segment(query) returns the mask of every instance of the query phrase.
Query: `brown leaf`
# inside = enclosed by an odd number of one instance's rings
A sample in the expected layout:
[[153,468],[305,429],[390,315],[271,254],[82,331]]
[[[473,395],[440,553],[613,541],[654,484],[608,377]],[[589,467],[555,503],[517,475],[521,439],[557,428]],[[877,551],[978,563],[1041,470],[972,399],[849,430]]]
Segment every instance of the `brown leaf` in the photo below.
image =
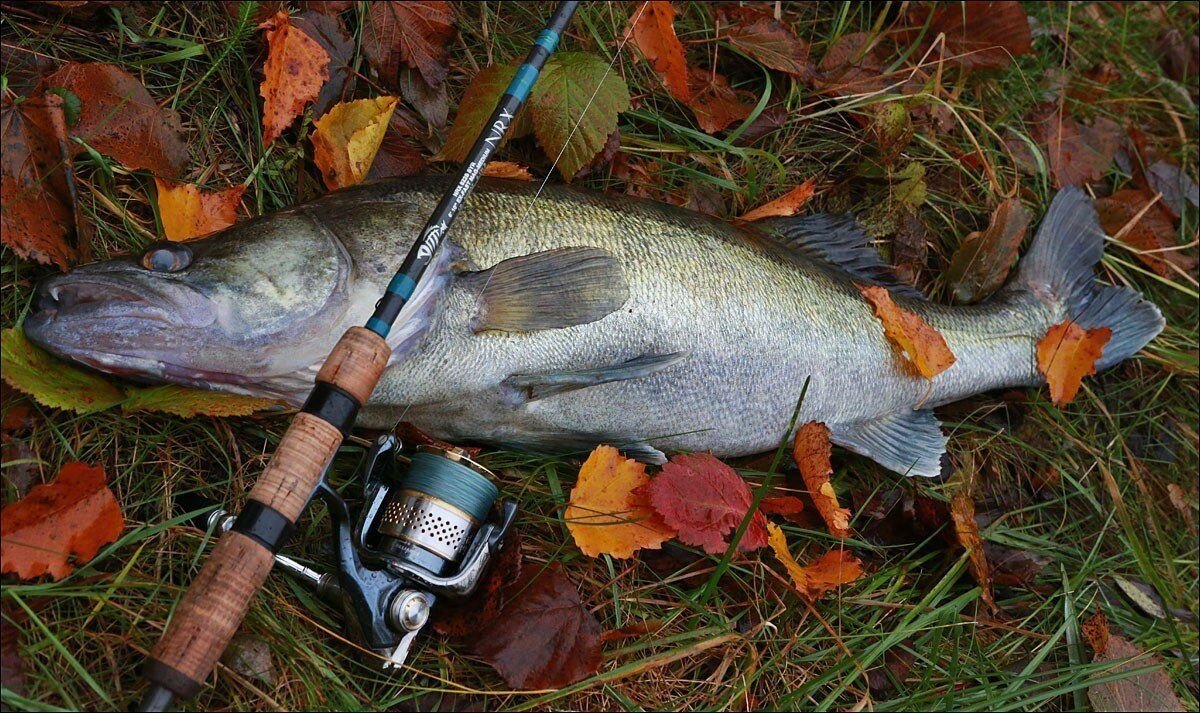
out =
[[63,466],[54,482],[37,486],[23,499],[5,507],[0,515],[0,573],[14,573],[22,579],[31,579],[47,573],[52,579],[61,579],[73,571],[72,559],[76,564],[87,562],[104,546],[118,538],[124,527],[124,520],[118,503],[106,484],[106,478],[102,469],[73,461]]
[[537,570],[528,566],[520,581],[512,587],[508,601],[493,619],[478,622],[483,626],[473,647],[475,653],[496,670],[512,688],[521,690],[561,688],[583,679],[597,672],[603,659],[599,639],[601,628],[596,619],[581,602],[576,588],[556,564]]
[[532,181],[533,177],[527,168],[515,162],[499,161],[490,161],[484,168],[482,175],[495,178],[501,178],[525,181]]
[[1030,135],[1044,151],[1049,164],[1055,187],[1092,183],[1102,178],[1109,168],[1125,134],[1116,122],[1104,117],[1097,118],[1091,125],[1081,123],[1055,106],[1043,106],[1034,116]]
[[954,364],[956,360],[941,334],[915,313],[897,306],[885,287],[856,285],[865,298],[871,305],[876,316],[882,324],[886,338],[895,346],[900,349],[905,357],[923,377],[931,380]]
[[[728,535],[736,530],[751,507],[753,498],[748,485],[733,469],[708,453],[677,455],[664,465],[661,472],[645,488],[650,504],[668,526],[676,531],[681,542],[701,547],[709,554],[723,554],[729,546]],[[765,517],[759,512],[755,512],[748,527],[739,543],[739,550],[750,551],[766,545]]]
[[1152,670],[1131,675],[1114,681],[1092,684],[1088,690],[1088,699],[1096,713],[1135,711],[1148,711],[1181,712],[1186,710],[1174,690],[1169,674],[1163,669],[1161,659],[1156,655],[1149,656],[1121,636],[1110,635],[1104,652],[1095,654],[1094,661],[1098,663],[1112,663],[1111,667],[1104,670],[1103,675],[1109,676],[1153,666]]
[[739,220],[750,222],[772,217],[787,217],[795,215],[802,206],[811,198],[815,191],[815,179],[810,179],[795,187],[782,196],[751,210],[740,216]]
[[656,633],[664,628],[666,624],[661,620],[645,620],[630,623],[618,629],[604,631],[600,638],[601,643],[641,638],[650,634]]
[[357,75],[354,65],[355,61],[356,44],[341,18],[335,13],[328,13],[314,7],[291,17],[291,24],[320,45],[329,57],[329,79],[322,85],[312,108],[313,117],[324,115],[332,105],[344,100],[353,81]]
[[1107,327],[1084,329],[1074,322],[1069,320],[1051,327],[1037,345],[1037,363],[1039,371],[1047,380],[1053,402],[1058,405],[1072,401],[1078,393],[1083,377],[1095,374],[1095,362],[1101,356],[1104,346],[1112,336],[1112,331]]
[[650,0],[634,11],[633,17],[637,19],[629,40],[650,63],[654,70],[662,75],[669,94],[680,101],[687,102],[691,99],[692,91],[688,81],[688,70],[683,46],[677,37],[674,28],[675,11],[670,1]]
[[692,110],[702,130],[709,134],[715,134],[735,122],[745,119],[753,109],[753,105],[743,101],[739,93],[730,87],[725,77],[710,70],[700,70],[689,66],[688,71],[688,79],[692,92],[692,97],[687,103]]
[[888,87],[891,82],[884,72],[884,63],[875,48],[875,37],[870,33],[861,32],[843,35],[828,49],[817,68],[809,77],[809,82],[818,88],[838,96],[876,92]]
[[[113,158],[130,170],[146,169],[159,176],[174,177],[180,174],[188,162],[188,148],[182,137],[182,126],[178,115],[174,110],[160,108],[140,81],[115,65],[103,63],[68,63],[44,81],[43,86],[49,88],[62,87],[74,93],[80,100],[80,115],[69,133],[101,153]],[[75,146],[76,153],[86,150],[81,146]]]
[[770,13],[757,8],[734,5],[720,5],[716,11],[718,35],[740,51],[752,57],[768,67],[796,76],[807,75],[808,46],[800,40],[781,22]]
[[216,191],[201,191],[197,186],[190,184],[179,184],[172,181],[156,178],[158,208],[165,238],[174,241],[187,241],[221,230],[234,224],[237,219],[237,212],[246,186],[237,186]]
[[841,539],[850,535],[850,510],[841,507],[830,481],[832,473],[830,431],[822,422],[807,422],[796,431],[793,449],[793,456],[813,500],[831,534]]
[[420,174],[426,167],[425,157],[414,136],[411,121],[418,120],[410,114],[407,118],[402,112],[402,108],[397,106],[390,117],[383,139],[367,174],[369,179],[376,179],[392,177],[405,177]]
[[446,44],[455,36],[454,15],[449,2],[426,0],[418,2],[375,2],[370,4],[367,13],[367,24],[363,31],[362,43],[363,53],[377,70],[386,84],[394,85],[398,78],[402,64],[415,68],[427,84],[433,87],[441,86],[447,77],[448,69]]
[[930,42],[940,34],[945,34],[946,61],[975,69],[999,69],[1009,66],[1012,57],[1027,54],[1031,51],[1031,32],[1024,8],[1019,2],[973,2],[939,5],[930,16],[928,6],[917,6],[911,16],[913,25],[922,25],[929,18],[929,28],[926,34]]
[[628,558],[642,548],[657,549],[675,534],[654,511],[640,489],[650,482],[643,463],[622,457],[616,448],[602,445],[595,449],[581,467],[576,484],[572,490],[564,518],[576,544],[584,554],[593,557],[606,554],[616,558]]
[[1033,215],[1016,198],[1010,198],[999,205],[993,213],[987,230],[969,233],[952,257],[945,273],[946,282],[956,303],[971,304],[990,296],[1003,285],[1014,262]]
[[1097,611],[1094,615],[1080,625],[1081,632],[1085,641],[1096,655],[1101,655],[1107,650],[1110,634],[1109,626],[1106,616],[1101,612]]
[[1197,80],[1200,75],[1200,36],[1194,33],[1189,37],[1176,28],[1163,28],[1156,41],[1156,48],[1160,57],[1159,62],[1168,77],[1178,82],[1189,81],[1193,96],[1197,90]]
[[799,565],[790,553],[785,535],[780,527],[772,523],[767,523],[768,541],[775,555],[784,565],[798,593],[810,601],[819,598],[825,593],[842,585],[854,582],[863,574],[862,562],[852,554],[842,549],[835,549],[827,552],[806,566]]
[[950,513],[954,526],[956,540],[968,554],[968,570],[981,588],[981,599],[990,609],[995,610],[996,606],[993,596],[990,569],[983,542],[975,517],[974,501],[969,487],[961,481],[955,489],[950,505]]
[[487,622],[495,619],[504,603],[505,597],[510,595],[521,577],[523,562],[520,531],[516,529],[508,538],[474,593],[465,599],[447,599],[439,602],[433,611],[433,627],[438,633],[457,639],[471,639],[477,634],[481,622]]
[[1110,197],[1098,199],[1095,204],[1101,224],[1107,234],[1118,237],[1121,241],[1132,248],[1139,259],[1161,276],[1168,277],[1179,275],[1172,265],[1186,273],[1196,266],[1196,260],[1180,251],[1176,233],[1171,216],[1159,201],[1155,201],[1155,196],[1143,189],[1129,188],[1116,192]]
[[268,56],[264,66],[264,79],[260,86],[260,94],[264,99],[263,122],[263,143],[270,146],[303,112],[305,107],[316,100],[322,87],[330,77],[330,56],[320,43],[292,24],[286,11],[282,10],[258,28],[266,30]]
[[24,681],[24,676],[26,664],[21,654],[21,631],[14,623],[10,622],[9,611],[5,609],[0,617],[0,687],[7,691],[11,691],[15,696],[24,696],[26,692]]

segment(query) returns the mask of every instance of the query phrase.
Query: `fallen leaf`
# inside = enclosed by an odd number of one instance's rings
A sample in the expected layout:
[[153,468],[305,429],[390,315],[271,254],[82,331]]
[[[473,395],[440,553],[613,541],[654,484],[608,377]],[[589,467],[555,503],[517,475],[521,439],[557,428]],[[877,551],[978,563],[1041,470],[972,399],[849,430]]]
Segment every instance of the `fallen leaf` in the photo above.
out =
[[[929,246],[929,231],[915,210],[901,204],[891,211],[895,224],[892,246],[892,265],[895,276],[902,283],[920,289],[921,276],[927,265]],[[887,208],[888,204],[881,204],[881,208]]]
[[1162,619],[1167,618],[1168,614],[1161,598],[1151,585],[1140,582],[1135,582],[1118,575],[1114,575],[1113,580],[1123,595],[1143,613],[1154,618]]
[[1109,197],[1096,200],[1095,205],[1102,226],[1107,234],[1118,237],[1120,241],[1132,248],[1137,258],[1160,275],[1166,277],[1177,275],[1179,270],[1187,273],[1196,265],[1196,261],[1179,250],[1179,244],[1171,215],[1153,195],[1144,189],[1129,188],[1118,191]]
[[464,599],[448,599],[438,602],[433,611],[433,628],[440,634],[458,639],[471,639],[477,634],[481,622],[488,622],[495,619],[504,603],[506,597],[511,595],[520,580],[524,564],[521,548],[520,530],[514,530],[503,544],[498,556],[493,560],[483,579],[471,596]]
[[834,537],[845,538],[850,534],[850,510],[841,507],[831,483],[832,467],[831,463],[832,449],[829,430],[823,422],[807,422],[797,429],[793,446],[793,456],[816,507]]
[[0,381],[0,409],[3,409],[2,421],[0,421],[0,435],[8,435],[22,433],[28,431],[38,422],[38,418],[29,399],[12,387],[5,381]]
[[709,134],[716,134],[735,122],[745,120],[753,109],[753,105],[743,100],[741,95],[730,86],[727,79],[722,75],[709,70],[701,70],[689,66],[688,77],[692,92],[692,99],[686,103],[692,110],[701,129]]
[[[515,75],[516,67],[497,64],[482,69],[473,79],[460,100],[455,117],[442,148],[431,160],[462,162],[483,130],[497,103]],[[509,140],[520,138],[533,130],[524,107],[512,121],[506,134],[502,139],[500,146]]]
[[332,105],[343,100],[357,75],[355,67],[356,44],[338,13],[329,13],[316,8],[311,8],[291,17],[291,24],[320,45],[329,57],[329,79],[322,85],[312,106],[313,117],[324,115]]
[[10,622],[9,612],[5,609],[0,617],[0,687],[17,696],[26,696],[24,677],[26,663],[21,655],[21,631],[14,623]]
[[1095,654],[1104,654],[1107,650],[1110,633],[1108,621],[1102,612],[1098,611],[1081,624],[1080,629],[1085,641]]
[[1084,376],[1095,374],[1095,362],[1101,356],[1104,346],[1112,336],[1112,331],[1107,327],[1084,329],[1071,320],[1050,327],[1037,346],[1037,363],[1039,371],[1047,380],[1052,400],[1057,406],[1073,400],[1077,394]]
[[790,553],[786,537],[781,528],[773,523],[767,523],[768,542],[776,557],[785,567],[797,592],[810,601],[820,598],[823,594],[840,586],[854,582],[863,574],[862,562],[851,553],[843,549],[830,550],[806,566],[799,565]]
[[292,24],[288,12],[282,10],[258,28],[266,30],[268,56],[264,66],[264,79],[260,86],[260,94],[264,99],[263,122],[264,134],[263,145],[270,145],[302,114],[306,106],[316,101],[321,89],[330,77],[330,55],[320,43]]
[[1150,190],[1162,194],[1162,203],[1176,219],[1183,215],[1185,205],[1190,204],[1194,207],[1200,207],[1200,185],[1176,164],[1165,161],[1157,161],[1146,169],[1145,174]]
[[[45,88],[61,87],[79,97],[81,109],[77,122],[70,128],[70,135],[103,154],[113,158],[130,170],[147,169],[157,176],[174,177],[180,174],[188,162],[188,149],[184,139],[179,115],[173,110],[161,108],[140,81],[114,64],[100,63],[68,63],[43,81]],[[85,147],[72,144],[76,153],[85,151]]]
[[996,207],[986,230],[972,232],[963,241],[952,257],[944,274],[944,278],[954,300],[957,304],[973,304],[990,296],[1004,284],[1031,221],[1032,215],[1017,198],[1010,198]]
[[643,464],[635,460],[622,457],[616,448],[602,445],[596,448],[582,466],[575,486],[572,490],[564,518],[576,544],[584,554],[593,557],[605,554],[618,558],[628,558],[642,548],[657,549],[675,534],[649,506],[639,489],[650,481]]
[[314,161],[321,171],[327,187],[335,189],[356,185],[364,179],[381,145],[393,111],[398,101],[396,97],[384,96],[337,104],[326,114],[316,121],[312,139],[314,147]]
[[246,633],[238,633],[229,643],[221,656],[221,662],[239,675],[261,682],[271,687],[275,686],[278,678],[269,644],[259,637]]
[[600,637],[601,643],[634,639],[638,639],[660,631],[667,625],[661,620],[644,620],[630,623],[618,629],[606,630]]
[[808,73],[808,46],[800,40],[781,22],[770,13],[757,8],[730,4],[719,6],[716,10],[718,36],[730,43],[735,48],[766,66],[796,76],[802,76]]
[[[676,531],[681,542],[703,548],[708,554],[723,554],[729,547],[727,536],[739,526],[752,505],[753,497],[748,485],[733,469],[708,453],[675,455],[645,488],[650,504],[668,526]],[[739,550],[750,551],[766,545],[765,516],[756,511],[739,544]]]
[[502,178],[526,181],[532,181],[533,177],[527,168],[515,162],[499,161],[491,161],[484,168],[482,175],[495,178]]
[[124,394],[117,388],[99,376],[72,366],[53,357],[28,341],[22,330],[18,329],[5,329],[0,337],[0,350],[3,356],[3,379],[12,386],[32,396],[35,400],[44,405],[86,414],[110,408],[124,400]]
[[1125,134],[1116,122],[1105,117],[1099,117],[1090,125],[1079,122],[1058,106],[1044,105],[1034,114],[1030,135],[1045,153],[1056,188],[1068,185],[1082,185],[1098,181],[1108,170]]
[[425,81],[417,70],[406,67],[401,70],[398,82],[402,98],[410,105],[428,122],[437,127],[444,127],[448,118],[450,106],[447,87],[445,82],[437,86],[432,86]]
[[520,581],[511,588],[509,599],[494,618],[482,621],[477,641],[473,645],[474,652],[499,673],[509,686],[519,690],[563,688],[597,672],[603,659],[600,647],[600,624],[580,600],[576,587],[556,564],[531,572],[528,566]]
[[782,196],[751,210],[740,216],[739,220],[750,222],[772,217],[789,217],[795,215],[802,206],[811,198],[815,191],[815,179],[810,179],[790,190]]
[[875,314],[882,324],[886,338],[897,348],[924,378],[931,380],[954,364],[955,358],[941,334],[915,313],[904,309],[895,304],[889,291],[885,287],[856,285],[866,300],[870,303]]
[[368,179],[412,176],[420,173],[427,167],[424,155],[414,136],[409,117],[402,114],[401,107],[397,106],[391,116],[382,141],[368,172]]
[[995,610],[996,606],[992,591],[991,573],[982,538],[975,517],[975,509],[971,491],[960,472],[956,477],[957,482],[950,502],[950,514],[954,527],[956,541],[968,554],[968,570],[981,588],[981,599],[990,609]]
[[173,385],[128,389],[121,407],[125,413],[144,411],[166,413],[186,418],[190,418],[201,415],[217,417],[245,416],[264,411],[280,412],[286,409],[284,402],[272,399],[224,393]]
[[842,35],[830,46],[816,69],[808,77],[809,83],[822,90],[838,96],[878,92],[887,88],[890,83],[889,77],[884,71],[884,63],[876,49],[877,38],[870,33],[861,32]]
[[1151,670],[1141,672],[1116,680],[1093,684],[1088,687],[1088,699],[1096,713],[1135,711],[1160,711],[1173,712],[1186,710],[1174,690],[1169,674],[1163,669],[1161,658],[1156,655],[1149,656],[1121,636],[1109,635],[1105,650],[1094,657],[1095,663],[1109,663],[1114,664],[1097,674],[1108,677],[1152,666]]
[[760,511],[765,515],[776,515],[790,521],[795,522],[800,514],[804,512],[804,505],[802,500],[794,496],[772,496],[763,498],[760,502]]
[[25,581],[48,573],[53,580],[61,579],[72,572],[75,564],[82,564],[92,559],[101,547],[116,540],[124,529],[124,519],[115,497],[107,485],[103,469],[73,461],[63,466],[54,482],[36,486],[21,500],[5,507],[0,515],[0,572],[13,573]]
[[298,4],[306,9],[319,13],[327,15],[336,15],[352,8],[355,4],[354,0],[303,0]]
[[1004,2],[975,2],[941,5],[932,10],[932,17],[928,6],[918,6],[912,11],[910,25],[923,25],[928,18],[927,41],[931,42],[942,33],[945,37],[945,57],[947,62],[973,69],[998,69],[1006,67],[1012,62],[1012,57],[1027,54],[1031,51],[1032,34],[1025,11],[1020,2],[1008,1]]
[[[1188,504],[1198,502],[1194,491],[1190,498],[1186,496],[1183,490],[1178,484],[1171,483],[1167,485],[1168,496],[1172,505],[1179,513],[1183,517],[1189,528],[1194,530],[1196,526],[1195,517],[1193,513],[1194,506]],[[9,416],[7,412],[5,414],[5,423],[8,423]]]
[[898,160],[909,145],[914,134],[914,128],[909,109],[900,102],[892,101],[877,105],[873,114],[870,128],[875,138],[882,162],[889,169]]
[[428,0],[419,2],[372,2],[367,8],[367,22],[362,33],[362,45],[363,53],[387,83],[394,86],[402,65],[407,65],[416,69],[430,86],[440,86],[448,75],[448,66],[446,45],[455,36],[454,15],[449,2]]
[[674,30],[675,11],[671,2],[652,0],[639,6],[633,17],[637,20],[633,26],[630,41],[662,77],[669,94],[676,99],[686,102],[691,98],[691,90],[688,83],[686,59],[684,49]]
[[1052,560],[1047,556],[1026,550],[1007,547],[990,542],[984,542],[985,555],[990,569],[993,586],[1018,587],[1028,587]]
[[197,186],[190,184],[179,184],[172,181],[156,178],[158,208],[165,238],[174,241],[186,241],[221,230],[236,223],[238,208],[246,186],[236,186],[216,191],[201,191]]
[[1200,75],[1200,36],[1194,33],[1189,37],[1178,29],[1168,27],[1161,31],[1155,43],[1160,65],[1168,77],[1177,82],[1188,82],[1193,96],[1197,93],[1197,80]]

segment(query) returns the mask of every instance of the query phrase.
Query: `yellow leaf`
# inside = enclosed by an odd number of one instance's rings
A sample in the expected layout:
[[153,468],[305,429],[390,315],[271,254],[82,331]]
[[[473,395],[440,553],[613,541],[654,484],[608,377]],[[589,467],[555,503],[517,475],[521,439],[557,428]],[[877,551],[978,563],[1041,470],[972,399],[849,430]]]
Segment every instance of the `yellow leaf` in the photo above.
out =
[[155,178],[157,189],[157,203],[165,237],[173,241],[186,241],[221,230],[234,224],[237,219],[237,212],[245,187],[239,186],[212,192],[202,191],[194,185],[175,183],[171,181]]
[[337,104],[316,122],[312,140],[314,147],[314,161],[320,169],[327,187],[335,189],[356,185],[364,179],[381,144],[397,101],[397,97],[385,96]]
[[768,542],[776,557],[785,567],[798,593],[807,599],[814,600],[838,586],[856,581],[863,573],[862,561],[842,548],[827,552],[806,566],[799,565],[789,551],[787,540],[781,528],[773,523],[768,523]]
[[1106,327],[1085,329],[1070,320],[1051,327],[1037,345],[1037,363],[1040,372],[1047,378],[1053,403],[1060,405],[1072,401],[1077,394],[1084,376],[1095,374],[1095,362],[1101,356],[1105,344],[1111,339],[1112,330]]
[[674,532],[663,523],[638,489],[650,482],[642,463],[622,457],[617,449],[610,446],[598,446],[582,466],[565,514],[566,525],[583,554],[594,557],[605,554],[618,558],[627,558],[641,548],[659,549],[662,542],[674,536]]
[[885,287],[856,285],[872,307],[876,316],[883,325],[886,337],[894,345],[900,349],[921,375],[930,380],[950,367],[956,360],[942,335],[915,313],[901,308],[893,300],[889,291]]
[[264,100],[263,120],[265,145],[269,145],[304,111],[304,107],[316,100],[322,87],[329,78],[330,56],[321,44],[290,23],[290,17],[286,11],[281,10],[259,27],[267,31],[268,57],[264,65],[264,79],[260,87],[260,94]]

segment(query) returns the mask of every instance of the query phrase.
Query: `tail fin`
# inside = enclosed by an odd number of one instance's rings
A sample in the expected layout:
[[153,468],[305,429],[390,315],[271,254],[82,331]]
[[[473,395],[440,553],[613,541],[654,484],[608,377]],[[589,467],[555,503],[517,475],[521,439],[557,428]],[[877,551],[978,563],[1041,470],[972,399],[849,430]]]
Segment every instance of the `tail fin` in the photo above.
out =
[[1046,302],[1063,306],[1068,318],[1085,328],[1105,326],[1112,330],[1112,335],[1096,365],[1100,369],[1108,368],[1131,356],[1147,344],[1163,329],[1165,322],[1156,306],[1131,289],[1095,282],[1094,267],[1102,257],[1104,237],[1092,200],[1079,188],[1065,187],[1055,196],[1037,232],[1030,248],[1019,264],[1014,286],[1031,292]]

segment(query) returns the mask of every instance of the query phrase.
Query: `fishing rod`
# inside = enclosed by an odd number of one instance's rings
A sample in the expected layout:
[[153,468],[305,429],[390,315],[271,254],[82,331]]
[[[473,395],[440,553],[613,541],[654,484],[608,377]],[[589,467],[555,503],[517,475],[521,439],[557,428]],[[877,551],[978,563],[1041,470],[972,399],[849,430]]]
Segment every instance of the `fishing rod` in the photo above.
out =
[[398,479],[388,466],[395,461],[396,440],[386,436],[375,443],[367,458],[366,504],[353,529],[345,502],[324,480],[324,475],[386,367],[392,352],[385,339],[445,239],[446,233],[524,101],[580,2],[560,2],[517,72],[468,155],[453,185],[443,196],[364,326],[347,329],[319,370],[314,388],[284,435],[238,517],[222,519],[223,534],[184,596],[142,671],[149,684],[138,709],[146,711],[164,711],[176,697],[189,698],[199,691],[246,615],[253,595],[262,585],[305,508],[314,496],[329,504],[339,538],[337,582],[286,559],[284,566],[345,606],[348,621],[377,652],[391,647],[388,664],[401,666],[414,636],[425,624],[435,597],[468,595],[499,548],[515,516],[515,505],[494,506],[498,493],[488,471],[460,453],[434,448],[419,449],[409,460],[407,474]]

